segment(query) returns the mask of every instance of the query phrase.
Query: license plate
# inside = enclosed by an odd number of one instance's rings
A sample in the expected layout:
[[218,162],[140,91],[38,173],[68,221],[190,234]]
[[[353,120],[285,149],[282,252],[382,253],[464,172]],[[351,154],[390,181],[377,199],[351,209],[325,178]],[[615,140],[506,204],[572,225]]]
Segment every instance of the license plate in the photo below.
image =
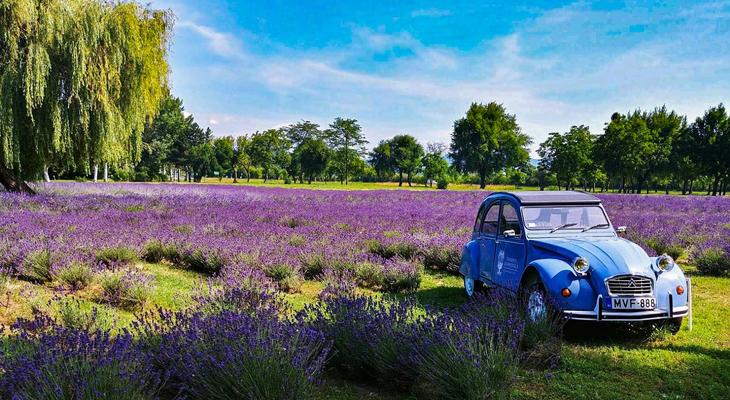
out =
[[606,305],[608,309],[621,310],[652,310],[656,308],[656,299],[652,297],[617,297],[613,298],[607,298]]

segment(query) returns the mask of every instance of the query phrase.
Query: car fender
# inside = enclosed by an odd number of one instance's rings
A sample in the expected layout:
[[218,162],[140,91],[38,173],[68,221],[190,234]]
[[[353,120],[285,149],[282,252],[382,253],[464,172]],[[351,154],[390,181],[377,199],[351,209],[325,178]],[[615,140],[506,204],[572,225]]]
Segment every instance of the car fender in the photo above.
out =
[[[677,307],[686,306],[688,303],[687,281],[683,271],[676,264],[672,269],[657,274],[655,282],[655,295],[657,298],[657,304],[658,308],[665,309],[669,309],[669,295],[672,295],[673,299],[672,298],[673,307]],[[676,294],[676,288],[681,285],[686,291],[681,295]],[[655,263],[656,257],[652,257],[652,263]]]
[[473,240],[464,245],[462,253],[459,271],[463,276],[472,278],[477,280],[479,276],[478,260],[479,254],[479,248],[477,240]]
[[[595,296],[594,291],[588,279],[584,279],[575,273],[572,267],[568,262],[558,259],[538,259],[529,263],[520,282],[525,282],[526,274],[533,270],[537,272],[544,287],[550,297],[562,307],[568,307],[572,309],[593,309],[595,302]],[[567,298],[561,295],[564,288],[570,289],[571,294]]]

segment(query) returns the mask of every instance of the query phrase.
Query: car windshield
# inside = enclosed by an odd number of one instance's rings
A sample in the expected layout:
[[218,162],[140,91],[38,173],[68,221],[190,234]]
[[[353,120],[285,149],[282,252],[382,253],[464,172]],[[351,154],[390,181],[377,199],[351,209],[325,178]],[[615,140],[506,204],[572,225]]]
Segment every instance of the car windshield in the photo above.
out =
[[607,218],[601,207],[597,206],[541,206],[539,207],[522,207],[523,218],[526,229],[531,230],[545,230],[549,231],[570,230],[580,230],[582,231],[608,229],[609,225]]

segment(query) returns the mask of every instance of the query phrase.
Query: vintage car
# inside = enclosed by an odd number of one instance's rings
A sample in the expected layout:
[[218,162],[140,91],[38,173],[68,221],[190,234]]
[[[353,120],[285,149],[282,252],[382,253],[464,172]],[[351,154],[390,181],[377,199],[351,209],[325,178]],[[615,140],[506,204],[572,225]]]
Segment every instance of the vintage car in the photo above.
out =
[[498,286],[523,294],[526,314],[533,320],[545,318],[550,308],[562,311],[567,318],[575,320],[618,321],[643,321],[652,320],[669,325],[673,331],[678,330],[690,307],[688,282],[681,270],[671,257],[666,254],[651,258],[639,245],[618,236],[625,231],[625,226],[614,229],[599,199],[587,193],[571,191],[546,191],[542,192],[496,192],[486,198],[479,209],[471,240],[464,247],[460,267],[467,295],[471,296],[484,286]]

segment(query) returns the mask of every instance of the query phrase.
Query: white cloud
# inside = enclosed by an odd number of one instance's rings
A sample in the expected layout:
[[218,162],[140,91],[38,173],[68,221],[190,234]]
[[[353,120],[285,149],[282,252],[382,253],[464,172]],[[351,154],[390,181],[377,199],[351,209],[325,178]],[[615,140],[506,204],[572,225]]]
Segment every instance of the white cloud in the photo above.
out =
[[241,59],[245,58],[245,52],[242,43],[233,34],[218,31],[210,27],[198,24],[188,21],[184,21],[178,24],[179,27],[190,29],[202,36],[207,42],[207,46],[216,54],[223,57],[237,59]]
[[[336,116],[354,117],[359,120],[372,144],[383,138],[405,132],[414,134],[422,141],[448,141],[453,121],[462,116],[471,102],[496,101],[505,105],[510,113],[515,113],[524,131],[535,138],[534,149],[551,131],[565,131],[573,124],[589,124],[594,133],[599,133],[612,112],[666,105],[693,118],[711,105],[719,103],[730,89],[727,79],[714,81],[711,87],[705,80],[711,76],[728,76],[728,38],[687,16],[673,21],[678,31],[671,35],[656,35],[636,40],[625,39],[631,25],[651,23],[651,18],[680,18],[668,13],[643,14],[624,11],[597,11],[582,3],[546,12],[534,19],[516,27],[512,33],[485,41],[468,52],[452,48],[427,46],[408,32],[356,27],[352,29],[352,42],[345,47],[306,49],[278,46],[275,53],[259,53],[246,47],[236,36],[200,24],[186,23],[181,25],[202,36],[212,52],[227,59],[226,63],[207,65],[206,71],[224,98],[239,92],[257,92],[265,100],[241,106],[232,105],[223,110],[210,110],[203,106],[194,113],[216,127],[216,134],[236,134],[279,126],[308,118],[325,126]],[[615,38],[605,33],[608,25],[620,33]],[[714,50],[696,54],[699,46]],[[391,57],[394,49],[407,50]]]

